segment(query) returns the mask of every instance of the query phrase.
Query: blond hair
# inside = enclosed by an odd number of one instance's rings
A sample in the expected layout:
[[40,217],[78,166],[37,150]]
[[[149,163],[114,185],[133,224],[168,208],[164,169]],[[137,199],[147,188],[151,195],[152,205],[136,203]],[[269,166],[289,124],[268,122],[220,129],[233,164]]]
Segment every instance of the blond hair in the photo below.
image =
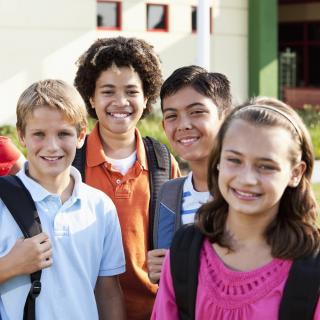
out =
[[42,107],[48,107],[57,109],[64,115],[71,124],[75,126],[78,134],[87,127],[87,113],[84,101],[83,100],[77,90],[72,86],[62,80],[46,79],[34,83],[24,90],[19,99],[17,105],[16,113],[17,117],[17,121],[16,125],[18,130],[22,133],[24,133],[26,128],[27,118],[32,114],[35,109]]

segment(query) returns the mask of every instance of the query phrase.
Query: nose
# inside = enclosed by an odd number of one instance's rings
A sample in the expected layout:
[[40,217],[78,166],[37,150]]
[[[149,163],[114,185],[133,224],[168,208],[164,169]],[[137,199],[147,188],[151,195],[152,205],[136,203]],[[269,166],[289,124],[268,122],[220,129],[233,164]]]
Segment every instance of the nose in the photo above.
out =
[[115,96],[115,100],[112,102],[117,106],[125,106],[129,105],[129,103],[127,97],[124,93],[119,93]]
[[50,151],[55,151],[59,148],[59,144],[57,140],[57,137],[53,137],[55,136],[51,137],[48,137],[46,143],[47,149]]
[[239,179],[240,177],[240,182],[244,185],[256,185],[258,180],[256,171],[255,170],[252,166],[248,165],[247,165],[243,167],[243,169],[240,174]]
[[191,121],[190,121],[189,117],[184,115],[180,115],[179,118],[178,125],[178,129],[179,131],[190,130],[192,127]]

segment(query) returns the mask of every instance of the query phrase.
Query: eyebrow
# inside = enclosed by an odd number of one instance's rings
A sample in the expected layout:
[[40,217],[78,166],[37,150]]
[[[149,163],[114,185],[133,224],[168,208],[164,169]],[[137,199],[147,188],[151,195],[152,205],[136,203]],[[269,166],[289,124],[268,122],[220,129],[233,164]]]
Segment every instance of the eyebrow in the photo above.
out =
[[[261,161],[266,161],[270,162],[277,163],[277,161],[271,158],[263,157],[258,159]],[[240,152],[235,150],[229,149],[227,149],[223,151],[228,152],[230,152],[235,154],[241,156],[244,154]]]
[[[192,103],[186,106],[187,109],[190,109],[195,106],[201,106],[206,107],[203,103],[199,102],[196,102]],[[176,111],[176,108],[168,107],[167,108],[163,108],[163,113],[165,112],[172,111]]]
[[[110,84],[104,84],[98,87],[102,89],[105,88],[114,88],[117,86]],[[138,86],[133,84],[129,84],[124,87],[128,88],[138,88]]]

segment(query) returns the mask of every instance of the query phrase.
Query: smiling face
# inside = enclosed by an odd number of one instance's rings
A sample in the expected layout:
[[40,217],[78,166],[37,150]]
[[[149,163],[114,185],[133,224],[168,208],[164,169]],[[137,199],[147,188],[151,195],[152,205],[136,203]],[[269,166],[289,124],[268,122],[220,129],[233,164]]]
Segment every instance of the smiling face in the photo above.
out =
[[82,146],[85,135],[85,128],[78,135],[75,125],[70,124],[61,111],[50,107],[43,106],[35,109],[26,119],[26,126],[24,132],[19,132],[20,143],[27,149],[27,155],[29,163],[29,175],[41,184],[49,179],[69,179],[69,175],[70,167],[75,155],[76,149]]
[[102,72],[96,82],[95,91],[93,96],[90,100],[92,106],[95,110],[100,124],[100,131],[104,132],[107,134],[133,134],[137,123],[141,117],[147,101],[144,96],[142,84],[140,77],[132,68],[126,67],[119,67],[113,66]]
[[281,198],[287,186],[294,187],[299,183],[305,167],[305,165],[302,161],[293,167],[290,158],[290,152],[292,145],[292,138],[287,130],[280,127],[261,126],[255,126],[246,121],[237,119],[233,121],[228,128],[223,141],[219,166],[219,175],[218,180],[219,188],[223,197],[229,205],[229,214],[234,214],[239,213],[247,215],[268,215],[271,219],[277,214]]
[[176,92],[175,94],[165,97],[162,102],[163,110],[163,126],[169,141],[171,145],[179,156],[186,160],[192,165],[192,161],[207,161],[211,149],[217,132],[220,126],[220,122],[217,107],[210,98],[203,95],[198,92],[190,86],[188,86]]

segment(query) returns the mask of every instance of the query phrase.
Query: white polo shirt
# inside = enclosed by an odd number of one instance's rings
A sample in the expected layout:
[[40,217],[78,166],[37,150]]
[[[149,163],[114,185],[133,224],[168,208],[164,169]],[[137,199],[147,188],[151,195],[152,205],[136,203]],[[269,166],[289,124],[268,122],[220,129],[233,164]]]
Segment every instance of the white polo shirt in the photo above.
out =
[[[45,320],[98,319],[97,310],[94,293],[95,284],[98,276],[112,276],[125,272],[125,263],[120,228],[116,210],[114,205],[110,198],[101,191],[82,183],[80,173],[72,166],[71,173],[75,181],[75,185],[72,195],[66,202],[62,204],[59,196],[49,192],[36,182],[27,176],[24,168],[17,174],[30,192],[35,203],[41,222],[43,231],[49,235],[52,244],[53,254],[53,265],[49,268],[43,270],[41,278],[42,287],[41,292],[36,301],[36,318]],[[0,319],[5,320],[23,319],[23,310],[27,295],[30,289],[30,275],[24,275],[12,279],[0,285],[0,292],[2,303],[0,303]],[[14,245],[17,239],[22,237],[22,233],[11,215],[0,199],[0,256],[6,255]]]

